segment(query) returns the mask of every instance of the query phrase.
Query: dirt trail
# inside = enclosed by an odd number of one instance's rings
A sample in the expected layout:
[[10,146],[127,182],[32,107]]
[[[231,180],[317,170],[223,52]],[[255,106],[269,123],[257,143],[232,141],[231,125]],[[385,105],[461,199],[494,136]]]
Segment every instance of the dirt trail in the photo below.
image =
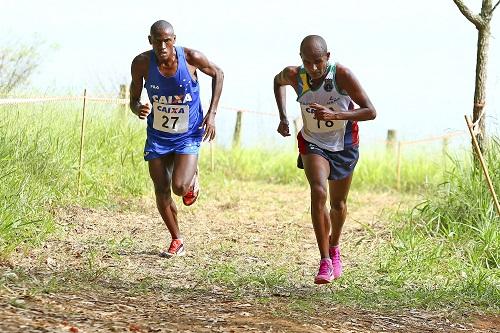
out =
[[[43,246],[26,253],[18,253],[0,267],[0,332],[387,332],[450,332],[463,331],[494,332],[500,325],[499,317],[464,317],[451,320],[445,313],[405,310],[396,314],[354,309],[340,304],[322,304],[320,309],[300,304],[301,295],[309,295],[321,288],[330,288],[334,293],[335,285],[320,288],[312,283],[318,257],[307,205],[308,195],[306,188],[237,182],[214,189],[205,189],[198,203],[189,209],[179,205],[180,224],[186,241],[187,255],[181,258],[165,259],[157,256],[162,247],[167,245],[167,235],[151,198],[125,203],[115,210],[101,210],[66,207],[56,211],[60,232],[55,233]],[[350,213],[344,236],[344,243],[361,242],[375,233],[379,238],[384,238],[384,209],[397,205],[400,199],[393,194],[364,194],[350,197]],[[272,278],[270,266],[282,267],[294,263],[298,282],[290,288],[267,287],[253,288],[216,282],[236,276],[242,271],[249,274],[262,271],[262,278]],[[345,254],[346,269],[355,259],[355,254]],[[366,242],[366,251],[377,242]]]

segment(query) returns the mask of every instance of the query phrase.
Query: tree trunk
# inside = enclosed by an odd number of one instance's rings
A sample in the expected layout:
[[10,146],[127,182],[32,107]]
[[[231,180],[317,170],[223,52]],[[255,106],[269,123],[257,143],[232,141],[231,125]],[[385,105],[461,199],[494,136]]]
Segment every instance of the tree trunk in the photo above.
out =
[[480,14],[474,14],[462,0],[452,0],[456,5],[462,14],[475,26],[478,32],[475,86],[473,113],[473,123],[477,124],[474,133],[477,133],[477,140],[480,150],[484,152],[486,145],[485,116],[485,110],[487,71],[488,54],[490,31],[490,22],[494,11],[500,4],[500,0],[496,0],[495,6],[492,0],[483,0]]
[[485,116],[484,111],[486,95],[487,67],[490,31],[490,27],[487,23],[486,25],[478,29],[477,55],[476,64],[475,91],[474,97],[473,120],[474,124],[479,118],[477,140],[481,151],[484,151],[485,141]]

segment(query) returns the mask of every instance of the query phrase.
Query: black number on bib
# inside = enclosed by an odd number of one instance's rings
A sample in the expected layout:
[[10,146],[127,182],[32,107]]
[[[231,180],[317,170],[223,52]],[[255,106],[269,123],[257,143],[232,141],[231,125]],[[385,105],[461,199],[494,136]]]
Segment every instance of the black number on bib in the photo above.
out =
[[168,125],[169,120],[171,119],[173,120],[172,129],[175,129],[176,124],[179,118],[180,117],[175,117],[173,115],[170,119],[168,116],[162,116],[163,120],[164,118],[165,120],[162,125],[162,127],[167,128],[171,128]]
[[[326,128],[327,127],[333,127],[334,123],[333,121],[325,121]],[[317,120],[317,125],[318,129],[321,128],[321,121],[319,120]]]
[[179,118],[180,117],[175,117],[173,116],[170,118],[174,121],[173,122],[172,128],[174,129],[176,128],[176,124]]
[[169,117],[167,116],[162,116],[163,119],[166,119],[162,125],[162,127],[167,128],[169,128],[168,124],[167,126],[169,119]]

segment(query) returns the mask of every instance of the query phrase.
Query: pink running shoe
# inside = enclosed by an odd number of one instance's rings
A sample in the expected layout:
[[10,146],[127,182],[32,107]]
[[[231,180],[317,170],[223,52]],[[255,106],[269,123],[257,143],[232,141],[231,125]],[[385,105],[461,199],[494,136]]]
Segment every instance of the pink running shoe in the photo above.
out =
[[329,250],[330,257],[332,261],[333,269],[333,273],[334,279],[335,279],[339,278],[342,274],[342,263],[339,245],[335,247],[330,247]]
[[324,284],[328,283],[332,281],[334,277],[333,274],[333,269],[332,262],[330,258],[323,258],[325,259],[321,259],[318,273],[315,278],[314,283],[317,284]]

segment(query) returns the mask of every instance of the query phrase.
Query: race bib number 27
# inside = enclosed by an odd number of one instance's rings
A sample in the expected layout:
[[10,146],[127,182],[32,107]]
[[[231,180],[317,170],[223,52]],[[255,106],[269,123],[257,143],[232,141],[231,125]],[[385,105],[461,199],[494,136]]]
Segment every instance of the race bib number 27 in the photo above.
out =
[[170,133],[183,133],[187,132],[189,123],[189,105],[169,104],[164,104],[156,102],[153,102],[152,110],[154,118],[153,124],[153,128],[159,131]]

